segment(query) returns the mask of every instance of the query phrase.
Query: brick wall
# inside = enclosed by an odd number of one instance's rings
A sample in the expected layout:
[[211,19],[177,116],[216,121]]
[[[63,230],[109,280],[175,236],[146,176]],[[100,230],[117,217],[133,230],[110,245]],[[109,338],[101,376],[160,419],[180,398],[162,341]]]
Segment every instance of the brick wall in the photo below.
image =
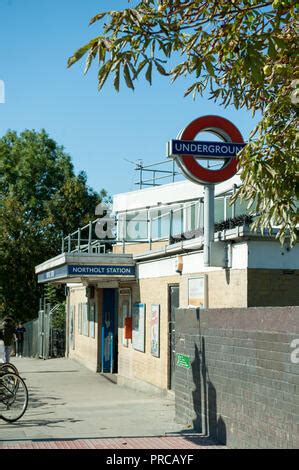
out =
[[299,446],[298,433],[299,411],[299,364],[291,363],[291,342],[299,337],[299,307],[261,308],[213,309],[199,312],[195,309],[178,309],[176,319],[176,352],[191,356],[191,369],[176,366],[175,394],[176,398],[176,418],[178,422],[186,424],[186,428],[191,428],[209,435],[232,448],[295,448]]
[[257,269],[248,269],[248,306],[270,306],[299,305],[299,270]]
[[74,349],[70,344],[69,349],[69,358],[76,360],[94,372],[96,372],[98,368],[98,357],[99,359],[98,349],[100,346],[98,339],[98,326],[101,322],[102,291],[101,289],[96,289],[96,303],[97,305],[95,323],[95,337],[87,336],[83,335],[83,330],[79,335],[78,324],[78,309],[79,303],[83,303],[87,302],[86,291],[85,287],[70,288],[70,303],[74,308]]

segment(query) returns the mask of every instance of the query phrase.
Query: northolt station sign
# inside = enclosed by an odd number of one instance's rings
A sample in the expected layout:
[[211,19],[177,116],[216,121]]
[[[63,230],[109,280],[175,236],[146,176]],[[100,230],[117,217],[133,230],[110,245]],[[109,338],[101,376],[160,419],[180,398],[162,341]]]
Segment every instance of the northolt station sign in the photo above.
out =
[[66,266],[59,267],[55,269],[51,269],[44,272],[38,274],[38,282],[46,282],[52,280],[61,279],[70,277],[96,277],[100,276],[115,277],[135,277],[135,266],[119,265],[64,265]]

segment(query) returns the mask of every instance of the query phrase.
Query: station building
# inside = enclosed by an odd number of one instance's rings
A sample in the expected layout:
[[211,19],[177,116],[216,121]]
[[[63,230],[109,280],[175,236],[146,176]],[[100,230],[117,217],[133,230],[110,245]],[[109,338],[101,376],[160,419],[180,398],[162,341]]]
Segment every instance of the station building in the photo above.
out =
[[203,206],[204,188],[190,181],[181,181],[115,195],[113,199],[113,212],[116,233],[113,239],[105,240],[98,237],[99,229],[107,226],[101,218],[78,230],[64,239],[61,254],[36,267],[39,283],[49,282],[66,285],[67,356],[78,361],[94,372],[111,373],[116,374],[118,383],[151,392],[164,393],[173,389],[175,362],[175,313],[177,307],[221,308],[299,305],[299,247],[290,248],[281,246],[275,238],[275,229],[272,235],[251,232],[246,203],[238,201],[232,206],[229,201],[232,194],[240,183],[240,178],[236,175],[231,179],[217,185],[215,195],[215,226],[214,241],[211,245],[211,266],[205,266],[203,255]]

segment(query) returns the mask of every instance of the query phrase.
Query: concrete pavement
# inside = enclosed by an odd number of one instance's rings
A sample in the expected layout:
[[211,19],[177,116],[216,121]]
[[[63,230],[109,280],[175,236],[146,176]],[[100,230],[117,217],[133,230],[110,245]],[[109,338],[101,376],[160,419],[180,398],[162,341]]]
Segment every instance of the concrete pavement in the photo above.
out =
[[[0,420],[0,447],[17,446],[28,447],[30,441],[48,441],[46,445],[49,449],[49,442],[56,442],[60,440],[71,443],[76,448],[75,442],[81,449],[85,442],[86,448],[101,448],[98,439],[106,439],[111,449],[111,438],[121,438],[114,441],[117,448],[121,447],[122,438],[126,438],[125,448],[147,448],[145,441],[133,439],[147,437],[168,436],[168,440],[160,441],[156,440],[156,446],[164,444],[165,448],[176,448],[170,438],[174,438],[184,431],[191,431],[174,422],[174,401],[170,398],[161,398],[149,395],[117,385],[109,378],[92,372],[76,362],[63,358],[44,361],[39,359],[13,358],[12,362],[18,367],[20,374],[26,381],[30,397],[28,408],[24,416],[13,425]],[[191,437],[177,437],[176,443],[181,446],[199,445],[210,446],[212,442],[202,439],[198,440]]]

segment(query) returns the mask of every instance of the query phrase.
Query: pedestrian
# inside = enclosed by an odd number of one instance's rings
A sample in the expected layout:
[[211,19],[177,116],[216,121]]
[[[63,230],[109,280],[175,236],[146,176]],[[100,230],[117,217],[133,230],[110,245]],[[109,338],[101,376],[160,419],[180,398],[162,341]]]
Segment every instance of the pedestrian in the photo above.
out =
[[18,357],[22,357],[23,353],[24,337],[24,333],[26,333],[26,328],[21,324],[23,323],[19,322],[17,327],[15,331],[16,339],[16,356]]
[[16,338],[15,331],[16,325],[14,320],[11,316],[7,316],[3,319],[1,328],[2,332],[1,337],[3,339],[4,343],[4,362],[6,363],[10,362],[10,357],[15,339]]

